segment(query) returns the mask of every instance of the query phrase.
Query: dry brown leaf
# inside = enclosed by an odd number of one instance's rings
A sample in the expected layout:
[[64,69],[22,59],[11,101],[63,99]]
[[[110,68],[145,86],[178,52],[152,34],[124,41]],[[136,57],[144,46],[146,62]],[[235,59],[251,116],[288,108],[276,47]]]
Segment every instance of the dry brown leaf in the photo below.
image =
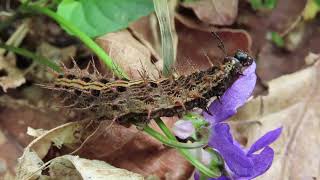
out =
[[[0,179],[10,175],[8,174],[14,172],[18,157],[21,156],[24,147],[31,141],[31,137],[25,134],[27,127],[31,126],[39,128],[45,128],[49,129],[58,125],[62,121],[66,119],[62,117],[57,118],[57,112],[55,113],[47,111],[46,113],[42,112],[40,108],[30,104],[24,99],[14,99],[6,95],[2,95],[0,98],[0,129],[3,133],[2,134],[4,139],[1,138],[0,149],[0,163],[6,168],[6,172],[0,172]],[[60,113],[61,116],[61,110]]]
[[27,178],[31,176],[35,178],[42,176],[41,171],[45,162],[41,159],[48,158],[54,158],[57,156],[73,152],[75,150],[94,132],[97,127],[96,123],[86,120],[83,121],[73,122],[62,125],[48,131],[41,130],[40,134],[38,130],[29,130],[29,134],[30,133],[38,137],[34,140],[26,147],[22,156],[19,160],[18,165],[17,175],[17,179],[22,179]]
[[42,135],[47,133],[48,131],[49,130],[39,129],[33,129],[32,127],[28,127],[27,132],[28,135],[36,138],[42,136]]
[[45,42],[41,42],[41,43],[37,48],[37,53],[38,53],[47,58],[55,62],[65,62],[72,57],[75,57],[76,53],[76,47],[74,46],[70,46],[62,48],[58,48],[50,44]]
[[[208,27],[207,28],[199,26],[192,24],[181,22],[185,20],[179,18],[176,22],[176,27],[178,35],[177,69],[183,74],[188,74],[198,69],[207,69],[212,64],[216,65],[223,61],[225,55],[218,47],[219,41],[211,34],[212,28]],[[228,55],[233,55],[237,49],[241,49],[245,51],[250,51],[252,42],[251,43],[251,38],[247,32],[243,30],[236,30],[223,28],[223,29],[216,30],[217,33],[222,40]]]
[[[285,35],[291,31],[300,20],[301,19],[300,17],[302,14],[307,2],[307,0],[294,1],[295,0],[284,0],[278,2],[276,7],[272,10],[270,15],[267,19],[263,16],[261,16],[262,20],[266,20],[266,22],[260,22],[262,23],[266,23],[270,26],[267,30],[271,31],[275,31],[282,35]],[[287,5],[290,4],[290,6]]]
[[241,134],[246,134],[248,139],[248,145],[250,145],[261,136],[268,131],[276,128],[282,126],[283,130],[281,137],[272,146],[275,151],[275,159],[273,164],[269,171],[258,179],[272,179],[276,180],[295,179],[311,179],[320,177],[320,160],[318,157],[320,150],[320,138],[319,134],[320,126],[320,85],[319,81],[320,77],[320,62],[316,62],[314,65],[305,69],[292,74],[283,76],[273,80],[268,83],[269,88],[269,92],[267,96],[259,96],[247,103],[245,107],[241,108],[238,114],[233,119],[239,121],[243,120],[256,121],[260,122],[250,126],[240,126]]
[[237,16],[238,10],[238,0],[225,0],[221,1],[213,0],[200,0],[202,1],[188,2],[182,3],[182,6],[188,8],[192,9],[199,19],[203,22],[208,24],[217,25],[229,25],[233,24]]
[[88,180],[86,179],[95,180],[103,179],[116,180],[120,179],[123,180],[144,180],[143,176],[123,169],[116,168],[102,161],[94,160],[90,160],[77,157],[79,156],[64,155],[66,156],[59,157],[53,160],[50,166],[50,171],[49,171],[53,178],[59,179],[64,178],[77,179],[81,179]]
[[21,155],[21,147],[15,143],[7,132],[1,128],[0,129],[0,179],[4,179],[4,177],[9,176],[9,175],[14,173],[14,166],[15,168],[17,158]]
[[305,61],[306,64],[308,65],[312,65],[316,63],[318,61],[320,61],[320,59],[319,55],[311,52],[307,55],[309,56],[306,56]]
[[[304,40],[305,42],[299,45],[299,48],[292,52],[284,51],[276,47],[270,43],[265,44],[262,48],[260,52],[257,64],[257,72],[260,78],[264,81],[268,81],[272,79],[276,78],[282,75],[295,72],[305,67],[305,63],[303,59],[310,51],[315,52],[320,52],[320,47],[318,44],[320,41],[320,33],[315,31],[313,33],[309,34],[307,38]],[[314,25],[307,27],[308,30],[313,30],[315,23]],[[310,42],[310,37],[312,39]]]
[[62,125],[48,131],[42,132],[41,135],[31,142],[27,147],[27,149],[31,149],[32,151],[36,152],[41,159],[47,156],[49,149],[54,146],[61,150],[63,148],[67,150],[62,154],[67,154],[67,151],[71,152],[75,150],[82,144],[84,140],[94,132],[98,125],[88,120],[83,121],[73,122]]
[[[165,146],[163,144],[133,127],[128,128],[115,124],[110,127],[107,123],[106,125],[102,125],[95,135],[91,137],[77,154],[85,158],[102,160],[109,163],[114,166],[127,169],[127,170],[147,176],[153,175],[162,178],[182,180],[187,178],[191,175],[193,168],[176,150]],[[165,121],[169,127],[176,121],[171,118],[167,118]],[[153,123],[150,125],[155,127]]]
[[[104,178],[113,179],[121,178],[124,179],[142,179],[142,176],[125,170],[115,168],[101,161],[82,159],[78,157],[67,155],[63,156],[59,156],[75,150],[93,133],[96,132],[97,124],[90,121],[81,121],[64,124],[48,131],[41,130],[40,134],[38,130],[29,130],[29,133],[39,136],[26,147],[22,157],[19,160],[17,171],[17,179],[23,179],[32,177],[32,179],[41,178],[48,178],[40,173],[44,167],[45,163],[50,164],[50,178],[60,179],[62,176],[73,179],[87,179],[90,177],[94,179]],[[53,158],[52,161],[44,162],[44,158],[48,159]],[[53,145],[61,150],[58,151],[52,148]],[[50,148],[51,150],[49,155]]]
[[[184,179],[190,176],[193,170],[193,168],[183,157],[179,155],[175,149],[169,148],[164,146],[159,142],[151,137],[138,130],[134,127],[126,128],[117,124],[111,124],[107,121],[103,121],[99,128],[94,131],[94,134],[90,135],[88,128],[88,123],[75,122],[66,124],[45,132],[32,131],[34,135],[40,134],[40,136],[27,146],[26,150],[29,149],[36,153],[40,159],[52,159],[64,154],[76,151],[76,154],[85,158],[102,160],[111,164],[117,167],[124,168],[133,172],[147,176],[152,175],[163,178],[176,179]],[[63,147],[61,149],[53,148],[51,144],[55,144],[59,147]],[[84,142],[79,149],[75,148],[80,146],[79,140]],[[19,167],[23,166],[24,161],[20,162]],[[168,119],[171,126],[174,121]],[[29,175],[30,177],[30,173],[22,173]]]
[[5,93],[9,88],[15,88],[20,86],[26,82],[26,80],[23,73],[14,65],[8,62],[8,57],[6,57],[0,56],[0,85]]
[[[161,50],[161,41],[159,35],[159,28],[157,18],[155,14],[151,14],[153,15],[143,17],[136,21],[131,24],[130,23],[129,29],[133,31],[135,34],[135,31],[138,35],[139,40],[142,39],[142,41],[146,41],[149,43],[150,43],[154,50],[160,54]],[[142,36],[142,38],[139,37]]]
[[[277,32],[280,34],[286,34],[286,32],[295,23],[297,19],[301,14],[305,6],[307,0],[298,0],[300,1],[292,0],[282,0],[277,2],[277,6],[271,11],[266,12],[257,14],[257,11],[253,11],[249,6],[248,2],[243,1],[239,1],[240,5],[239,11],[236,24],[241,27],[245,27],[252,37],[253,41],[255,45],[252,50],[253,50],[254,54],[258,53],[263,45],[268,41],[266,38],[266,34],[271,31]],[[303,59],[306,55],[305,53],[303,57],[302,55],[299,59]]]
[[[123,30],[118,32],[113,33],[109,33],[103,36],[96,39],[97,43],[104,49],[119,66],[123,68],[126,73],[133,79],[141,79],[141,75],[140,75],[139,71],[143,73],[146,71],[148,77],[157,79],[159,76],[159,70],[162,70],[162,62],[157,59],[153,54],[156,51],[150,51],[148,47],[145,46],[141,43],[134,37],[131,34],[128,30]],[[156,61],[156,64],[151,63]]]
[[[19,163],[17,169],[17,174],[16,179],[19,180],[49,179],[87,179],[93,180],[104,179],[116,180],[117,179],[143,179],[143,176],[123,169],[116,168],[102,161],[84,159],[77,156],[67,155],[61,156],[53,159],[48,163],[45,164],[38,155],[38,154],[32,151],[28,148],[26,148],[23,155],[19,160]],[[43,175],[42,170],[47,166],[49,169],[49,175]]]
[[[30,126],[35,128],[50,129],[56,127],[61,124],[66,122],[68,120],[64,114],[65,112],[61,111],[57,112],[57,111],[48,110],[48,108],[46,112],[37,107],[31,107],[27,104],[26,106],[24,101],[17,101],[14,105],[11,101],[9,107],[5,107],[1,103],[0,119],[1,125],[1,129],[3,129],[8,133],[11,138],[12,143],[20,144],[22,146],[26,146],[31,142],[33,138],[32,138],[26,134],[27,128]],[[3,100],[7,100],[10,98],[6,98],[5,99],[3,95],[0,99]],[[14,106],[16,107],[11,107]]]
[[29,180],[33,180],[37,179],[42,176],[41,173],[41,169],[44,164],[44,163],[41,159],[36,153],[32,151],[28,148],[25,148],[23,155],[18,159],[18,164],[17,169],[16,180],[22,180],[26,179]]

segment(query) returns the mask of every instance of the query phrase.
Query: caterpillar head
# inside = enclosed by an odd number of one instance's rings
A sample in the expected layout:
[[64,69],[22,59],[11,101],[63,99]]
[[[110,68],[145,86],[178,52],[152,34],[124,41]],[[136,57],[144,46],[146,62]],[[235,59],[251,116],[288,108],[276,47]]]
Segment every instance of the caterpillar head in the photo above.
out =
[[234,58],[235,58],[244,66],[250,66],[253,62],[253,58],[250,56],[245,52],[241,50],[237,50],[234,56]]

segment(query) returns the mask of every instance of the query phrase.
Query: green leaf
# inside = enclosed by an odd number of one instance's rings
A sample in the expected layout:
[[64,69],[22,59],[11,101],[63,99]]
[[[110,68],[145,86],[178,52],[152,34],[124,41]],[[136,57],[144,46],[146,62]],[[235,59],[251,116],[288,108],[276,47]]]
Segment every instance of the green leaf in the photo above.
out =
[[274,9],[276,7],[277,1],[278,0],[266,0],[264,5],[266,5],[264,6],[268,9]]
[[124,28],[128,27],[129,23],[133,22],[143,16],[146,16],[154,10],[152,0],[63,0],[58,7],[57,13],[67,19],[84,32],[91,37],[95,37],[107,33],[117,31]]
[[253,9],[257,10],[258,9],[274,9],[276,7],[277,1],[278,0],[250,0],[250,3]]
[[310,20],[314,19],[319,12],[320,10],[320,6],[319,2],[320,0],[308,0],[306,5],[302,14],[305,21],[306,20]]
[[0,43],[0,48],[7,49],[5,50],[11,51],[15,53],[31,59],[40,64],[48,66],[48,67],[57,72],[61,72],[60,66],[57,65],[45,57],[36,54],[26,49],[3,44]]
[[262,1],[260,0],[250,0],[250,3],[253,9],[261,9],[259,8],[263,7]]
[[284,39],[276,32],[269,32],[267,36],[268,36],[268,39],[272,41],[276,46],[280,47],[284,47]]

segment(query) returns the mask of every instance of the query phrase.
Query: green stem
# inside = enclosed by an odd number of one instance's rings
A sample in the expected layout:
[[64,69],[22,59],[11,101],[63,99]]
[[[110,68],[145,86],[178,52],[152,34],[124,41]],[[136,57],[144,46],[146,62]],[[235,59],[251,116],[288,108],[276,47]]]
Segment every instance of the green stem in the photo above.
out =
[[[184,149],[178,149],[180,148],[176,149],[179,151],[182,156],[183,156],[203,174],[208,177],[215,178],[219,177],[221,176],[221,172],[217,171],[214,171],[205,166],[205,165],[191,155],[188,150]],[[175,136],[173,135],[169,129],[160,118],[156,118],[155,121],[159,127],[168,138],[172,140],[176,140]]]
[[69,22],[61,16],[56,13],[53,11],[45,7],[42,7],[34,5],[27,5],[29,6],[24,6],[25,9],[29,11],[33,11],[41,13],[46,15],[50,17],[56,21],[77,37],[90,49],[97,54],[98,58],[99,56],[107,66],[110,69],[119,77],[125,78],[128,79],[128,77],[124,71],[117,65],[113,61],[100,46],[96,43],[88,36],[83,32],[80,30],[70,22]]
[[147,125],[146,125],[143,130],[150,135],[164,144],[171,147],[177,148],[190,149],[194,149],[204,147],[206,144],[200,142],[192,143],[181,143],[175,140],[169,139],[159,133]]
[[168,128],[167,127],[164,123],[160,118],[156,118],[154,119],[155,121],[159,127],[167,137],[171,139],[176,140],[175,136],[171,133],[170,129]]
[[59,66],[52,62],[48,59],[42,56],[34,54],[34,53],[25,49],[19,48],[12,46],[1,44],[0,43],[0,48],[2,48],[11,51],[15,53],[26,57],[32,59],[40,64],[46,65],[52,69],[57,72],[61,72],[61,70]]

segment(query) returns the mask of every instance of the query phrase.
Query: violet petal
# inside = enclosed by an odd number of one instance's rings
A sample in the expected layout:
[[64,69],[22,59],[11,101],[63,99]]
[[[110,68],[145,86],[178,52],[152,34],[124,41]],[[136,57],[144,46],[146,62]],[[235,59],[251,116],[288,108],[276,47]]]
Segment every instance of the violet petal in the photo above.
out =
[[185,139],[191,136],[195,131],[195,129],[191,121],[180,120],[178,121],[177,121],[174,125],[172,129],[174,134],[181,139]]
[[251,95],[255,86],[256,82],[256,73],[255,75],[256,64],[254,63],[246,69],[243,73],[243,75],[239,77],[239,79],[235,81],[231,87],[220,97],[220,100],[217,100],[213,101],[209,107],[209,110],[212,115],[212,116],[206,113],[203,114],[206,119],[210,122],[214,122],[216,123],[225,120],[236,113],[238,108],[244,104]]
[[249,155],[269,145],[275,141],[280,135],[282,131],[282,128],[277,128],[277,129],[270,131],[256,141],[251,147],[247,153]]
[[[250,173],[250,175],[246,177],[240,176],[237,174],[233,172],[232,178],[231,179],[242,180],[247,180],[252,179],[262,174],[268,170],[271,167],[274,156],[274,151],[269,147],[265,147],[265,149],[259,154],[253,154],[248,157],[248,158],[252,159],[254,166],[254,167]],[[229,178],[225,176],[222,176],[218,178],[209,178],[206,180],[230,180],[230,178]],[[199,180],[200,178],[199,173],[197,170],[194,175],[195,180]]]
[[268,170],[271,166],[273,161],[274,156],[274,152],[273,149],[268,146],[266,147],[265,147],[261,153],[257,154],[252,154],[248,157],[253,160],[254,164],[254,170],[251,175],[250,178],[251,179],[256,177],[262,174]]
[[248,158],[243,150],[238,146],[233,143],[233,141],[232,137],[230,133],[230,128],[228,124],[223,123],[219,123],[214,125],[212,134],[211,135],[209,141],[209,146],[217,150],[223,158],[225,162],[231,171],[240,176],[245,177],[250,176],[251,173],[254,167],[252,166],[254,165],[252,160]]
[[[231,180],[227,177],[225,176],[221,176],[217,178],[209,178],[206,180]],[[195,171],[194,178],[196,180],[200,180],[200,175],[198,171]]]

